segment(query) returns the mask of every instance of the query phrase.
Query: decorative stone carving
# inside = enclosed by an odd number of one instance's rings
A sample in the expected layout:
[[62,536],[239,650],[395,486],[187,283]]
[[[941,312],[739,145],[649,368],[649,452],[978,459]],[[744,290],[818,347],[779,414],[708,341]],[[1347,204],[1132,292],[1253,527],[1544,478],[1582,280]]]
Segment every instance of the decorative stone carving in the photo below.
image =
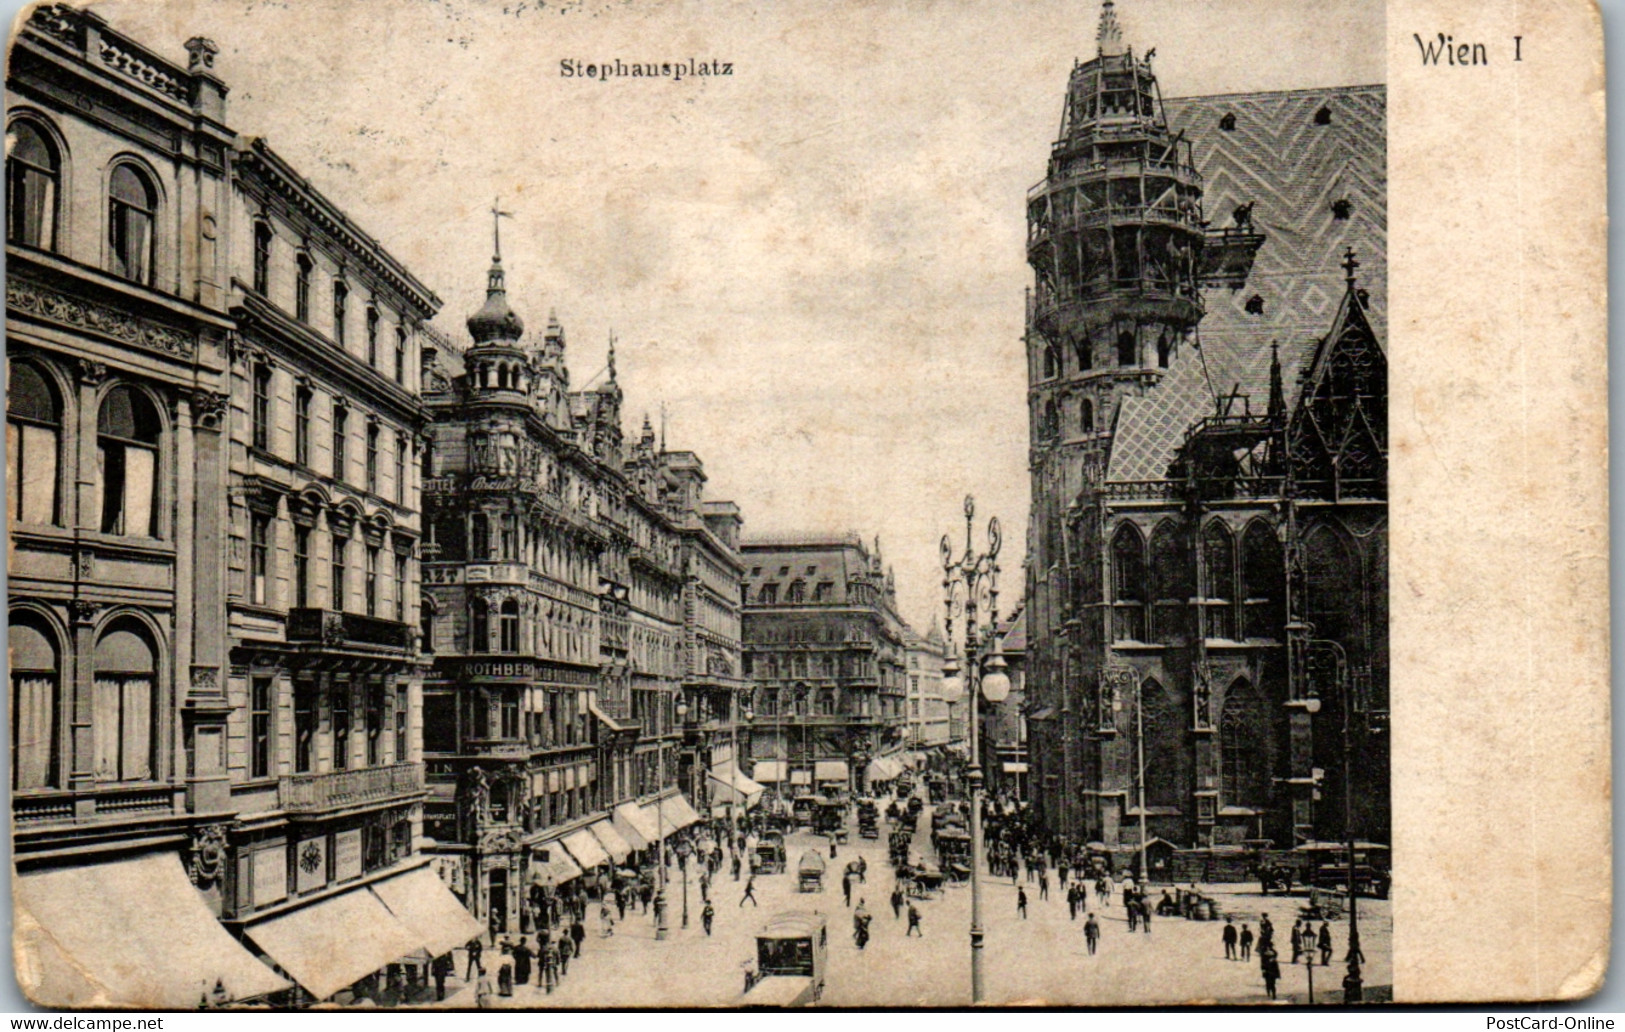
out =
[[88,625],[94,623],[96,616],[101,608],[100,604],[82,599],[74,599],[67,604],[74,625]]
[[[13,279],[6,284],[7,307],[59,324],[95,332],[127,344],[184,358],[192,358],[197,344],[192,336],[106,305],[81,300],[38,285]],[[101,376],[105,377],[105,366],[101,366]],[[81,369],[87,364],[101,364],[82,362]]]
[[194,692],[211,694],[218,693],[219,687],[218,668],[211,666],[192,666],[191,671],[191,685]]
[[345,639],[345,630],[343,614],[334,612],[324,612],[322,622],[321,640],[326,644],[341,644]]
[[219,427],[229,399],[227,394],[201,389],[192,392],[190,399],[194,424],[214,429]]
[[190,103],[190,91],[186,83],[132,52],[114,44],[103,36],[98,41],[99,55],[104,64],[160,93],[184,103]]
[[93,387],[97,386],[105,380],[109,369],[105,363],[87,359],[79,359],[76,363],[75,367],[79,382],[84,385]]
[[1193,689],[1193,728],[1200,730],[1212,729],[1212,671],[1206,663],[1200,663],[1195,667]]
[[200,36],[189,39],[184,45],[189,54],[188,71],[194,74],[201,71],[212,69],[214,65],[214,59],[218,52],[218,46],[211,40]]
[[188,874],[191,881],[198,889],[205,889],[219,883],[224,873],[227,850],[227,835],[228,827],[225,823],[202,826],[194,831],[189,851]]
[[95,553],[89,550],[82,550],[75,554],[73,562],[73,567],[76,578],[84,581],[93,580],[95,575]]

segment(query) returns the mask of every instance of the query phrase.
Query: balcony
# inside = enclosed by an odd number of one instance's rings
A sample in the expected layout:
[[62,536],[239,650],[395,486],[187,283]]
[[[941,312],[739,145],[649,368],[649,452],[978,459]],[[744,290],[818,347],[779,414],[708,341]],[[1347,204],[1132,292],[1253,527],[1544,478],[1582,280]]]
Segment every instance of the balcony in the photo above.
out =
[[362,646],[406,651],[412,642],[412,629],[409,624],[359,614],[312,608],[289,609],[286,631],[287,640],[291,642],[310,642],[328,646]]
[[282,777],[278,783],[278,799],[280,808],[290,813],[313,813],[354,806],[386,803],[414,797],[425,791],[424,766],[420,763],[403,763],[394,765]]

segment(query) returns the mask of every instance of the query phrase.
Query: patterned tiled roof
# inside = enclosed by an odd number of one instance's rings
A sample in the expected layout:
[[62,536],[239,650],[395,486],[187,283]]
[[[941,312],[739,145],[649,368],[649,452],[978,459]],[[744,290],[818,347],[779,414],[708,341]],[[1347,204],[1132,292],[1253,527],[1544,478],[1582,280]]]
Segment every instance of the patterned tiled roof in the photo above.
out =
[[[1194,163],[1204,177],[1204,211],[1214,227],[1228,226],[1235,206],[1251,202],[1253,226],[1267,237],[1241,290],[1210,289],[1203,295],[1208,309],[1200,327],[1201,350],[1182,349],[1162,381],[1143,397],[1126,399],[1118,411],[1107,478],[1114,481],[1163,479],[1188,427],[1214,410],[1214,395],[1245,394],[1254,413],[1267,406],[1271,341],[1278,342],[1289,409],[1296,399],[1300,369],[1332,325],[1344,293],[1342,250],[1352,246],[1361,261],[1359,285],[1369,292],[1368,314],[1379,339],[1386,337],[1386,123],[1384,86],[1340,88],[1170,99],[1164,104],[1170,126],[1191,141]],[[1262,315],[1247,314],[1246,303],[1256,295],[1264,301]],[[1337,218],[1333,205],[1347,200],[1347,218]],[[1232,131],[1219,128],[1226,114],[1235,115]],[[1316,113],[1325,107],[1330,122],[1317,125]]]

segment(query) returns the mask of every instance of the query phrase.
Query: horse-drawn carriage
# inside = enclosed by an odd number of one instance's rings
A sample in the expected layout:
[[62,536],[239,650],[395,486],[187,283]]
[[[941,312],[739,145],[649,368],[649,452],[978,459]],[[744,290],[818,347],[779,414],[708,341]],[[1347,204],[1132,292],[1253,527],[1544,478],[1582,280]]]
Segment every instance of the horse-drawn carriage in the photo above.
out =
[[907,864],[912,841],[912,832],[906,828],[897,828],[892,831],[889,838],[889,859],[893,867],[900,867]]
[[826,865],[822,854],[815,850],[809,850],[803,854],[798,864],[797,881],[797,890],[802,893],[823,891],[823,881]]
[[906,896],[915,899],[930,899],[941,895],[945,879],[943,871],[935,865],[915,858],[912,862],[906,863],[898,869],[896,877]]
[[858,826],[860,837],[867,839],[878,839],[879,835],[878,826],[878,807],[873,799],[864,798],[858,800],[856,805]]
[[767,874],[777,874],[785,872],[786,858],[783,835],[776,831],[765,831],[759,838],[751,861],[753,869],[758,873]]
[[739,1002],[742,1007],[753,1008],[808,1006],[818,1001],[824,990],[827,944],[827,920],[816,914],[783,913],[769,920],[757,935],[755,972],[747,972],[746,991]]
[[971,850],[971,838],[968,833],[952,828],[937,832],[935,840],[935,847],[938,858],[943,868],[952,880],[957,881],[968,879],[970,872]]

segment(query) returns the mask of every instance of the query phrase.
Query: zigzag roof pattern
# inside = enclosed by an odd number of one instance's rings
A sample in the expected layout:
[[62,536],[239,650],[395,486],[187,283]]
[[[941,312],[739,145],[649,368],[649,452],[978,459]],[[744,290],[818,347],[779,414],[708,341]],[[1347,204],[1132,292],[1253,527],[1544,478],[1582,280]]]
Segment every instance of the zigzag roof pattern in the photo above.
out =
[[[1301,371],[1336,317],[1344,293],[1343,248],[1352,247],[1361,261],[1360,287],[1370,293],[1366,311],[1379,340],[1386,336],[1386,90],[1377,85],[1169,99],[1164,102],[1169,125],[1191,141],[1194,163],[1204,177],[1204,212],[1215,226],[1230,225],[1235,207],[1252,202],[1252,224],[1266,235],[1244,289],[1210,289],[1203,294],[1207,310],[1199,329],[1200,350],[1182,348],[1162,381],[1143,396],[1125,399],[1118,412],[1106,479],[1116,481],[1163,480],[1189,426],[1215,410],[1214,395],[1244,394],[1255,413],[1268,405],[1270,344],[1278,341],[1289,410],[1296,404]],[[1248,314],[1245,304],[1256,295],[1264,301],[1262,315]],[[1347,218],[1338,218],[1333,205],[1347,200]],[[1234,115],[1234,129],[1219,127],[1226,115]],[[1316,114],[1324,107],[1330,121],[1317,125]]]

